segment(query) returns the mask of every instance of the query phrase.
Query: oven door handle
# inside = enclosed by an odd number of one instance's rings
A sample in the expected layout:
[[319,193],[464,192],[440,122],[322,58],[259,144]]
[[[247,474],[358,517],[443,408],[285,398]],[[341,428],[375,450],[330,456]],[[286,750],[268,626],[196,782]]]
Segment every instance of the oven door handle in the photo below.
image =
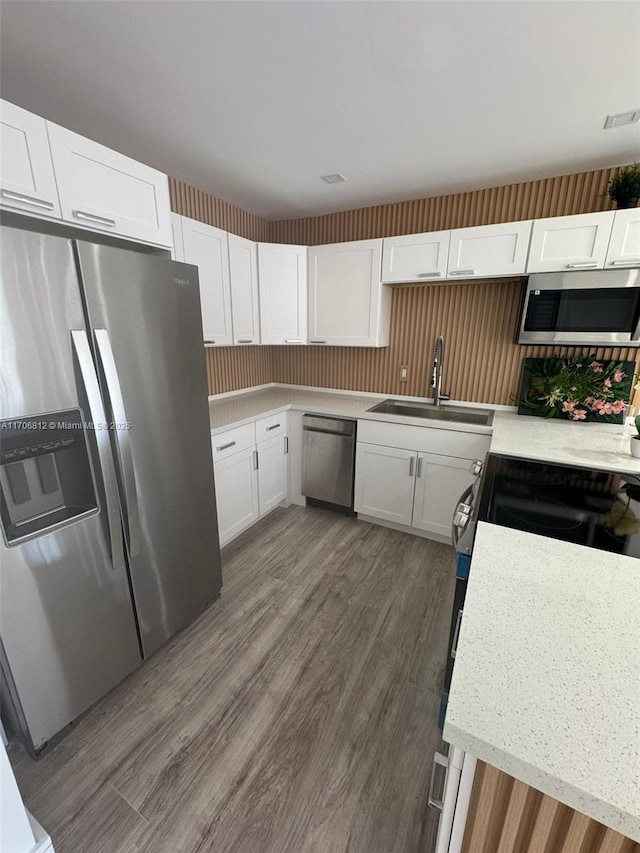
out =
[[459,539],[459,533],[460,529],[459,525],[455,523],[455,520],[460,506],[465,504],[472,494],[475,483],[467,488],[460,497],[456,505],[452,519],[452,538],[454,547],[457,551],[457,546]]

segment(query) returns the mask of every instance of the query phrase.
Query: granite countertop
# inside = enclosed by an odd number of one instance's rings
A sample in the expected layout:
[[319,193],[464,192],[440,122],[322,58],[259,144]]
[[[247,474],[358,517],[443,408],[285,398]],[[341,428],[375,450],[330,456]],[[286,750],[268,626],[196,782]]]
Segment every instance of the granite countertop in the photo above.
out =
[[[417,425],[424,427],[492,435],[491,452],[500,454],[581,467],[640,474],[640,460],[630,456],[628,438],[623,438],[623,426],[592,423],[578,423],[517,415],[514,410],[495,410],[492,427],[423,420],[419,418],[394,416],[371,413],[366,411],[389,395],[352,395],[323,389],[313,390],[288,386],[275,386],[266,389],[209,401],[211,431],[215,434],[237,425],[290,408],[302,411],[353,418]],[[490,409],[495,407],[490,406],[456,402],[455,404]]]
[[640,843],[640,560],[484,523],[479,523],[444,729],[447,741]]

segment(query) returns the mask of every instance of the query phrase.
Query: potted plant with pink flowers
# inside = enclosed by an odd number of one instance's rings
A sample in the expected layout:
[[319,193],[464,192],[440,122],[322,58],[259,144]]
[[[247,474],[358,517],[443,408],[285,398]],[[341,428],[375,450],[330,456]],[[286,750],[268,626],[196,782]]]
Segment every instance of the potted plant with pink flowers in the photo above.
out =
[[534,415],[549,418],[561,418],[573,421],[594,421],[602,423],[622,423],[626,406],[630,399],[635,367],[634,362],[606,361],[592,354],[568,358],[557,356],[535,359],[526,359],[518,409],[519,414]]

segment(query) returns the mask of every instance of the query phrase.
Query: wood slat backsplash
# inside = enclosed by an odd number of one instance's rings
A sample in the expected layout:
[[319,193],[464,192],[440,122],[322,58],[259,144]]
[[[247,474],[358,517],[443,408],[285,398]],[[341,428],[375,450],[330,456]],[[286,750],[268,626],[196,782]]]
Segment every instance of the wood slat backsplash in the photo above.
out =
[[[390,339],[389,347],[377,349],[314,346],[273,348],[273,381],[285,383],[370,391],[385,394],[429,395],[428,385],[432,361],[432,349],[435,338],[441,333],[445,339],[443,390],[458,400],[513,405],[519,388],[523,358],[541,357],[558,353],[565,355],[588,353],[584,348],[552,347],[522,347],[515,343],[525,283],[520,279],[493,279],[464,284],[393,287]],[[638,355],[637,349],[621,348],[597,349],[597,357],[605,359],[635,360]],[[400,382],[400,367],[408,366],[408,381]]]
[[[303,347],[236,347],[207,349],[207,363],[210,395],[262,384],[269,381],[423,397],[427,392],[431,350],[436,335],[444,335],[446,344],[444,386],[456,399],[497,404],[514,404],[524,357],[585,352],[581,349],[552,347],[519,347],[515,342],[524,287],[522,279],[496,279],[464,283],[394,287],[391,316],[390,346],[379,349]],[[612,168],[457,194],[388,204],[305,219],[269,222],[179,181],[169,179],[172,210],[253,240],[311,245],[594,211],[612,207],[605,188],[618,169]],[[640,353],[632,348],[598,349],[598,357],[635,360],[640,368]],[[400,366],[408,366],[408,382],[399,382]]]
[[463,843],[462,853],[640,853],[640,845],[616,832],[492,767],[479,761],[476,768],[476,772]]
[[169,182],[170,202],[172,211],[187,217],[194,219],[255,241],[269,241],[269,221],[213,196],[190,185],[170,177]]
[[311,245],[466,227],[513,221],[590,212],[611,209],[612,203],[605,191],[609,182],[619,167],[611,168],[443,196],[424,198],[346,211],[310,218],[271,222],[269,228],[269,241]]

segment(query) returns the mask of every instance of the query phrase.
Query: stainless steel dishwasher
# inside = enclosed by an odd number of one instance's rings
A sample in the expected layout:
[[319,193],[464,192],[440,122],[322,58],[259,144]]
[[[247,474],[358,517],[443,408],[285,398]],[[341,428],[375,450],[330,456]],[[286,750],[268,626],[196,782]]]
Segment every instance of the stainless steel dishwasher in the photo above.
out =
[[318,415],[304,414],[303,419],[303,446],[302,493],[313,503],[332,506],[337,509],[353,511],[353,503],[356,421]]

